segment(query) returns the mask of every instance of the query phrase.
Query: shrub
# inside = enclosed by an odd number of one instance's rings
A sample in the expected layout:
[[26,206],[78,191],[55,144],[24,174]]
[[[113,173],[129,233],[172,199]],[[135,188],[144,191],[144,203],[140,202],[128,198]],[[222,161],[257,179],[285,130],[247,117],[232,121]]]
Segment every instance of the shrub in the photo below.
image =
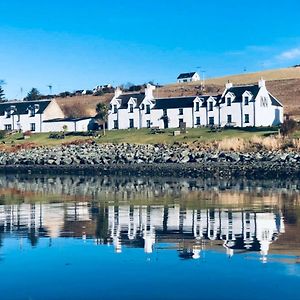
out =
[[291,119],[286,119],[281,126],[280,131],[280,132],[283,136],[287,136],[290,135],[296,131],[298,127],[298,124],[295,120]]
[[6,135],[6,132],[4,130],[0,130],[0,139],[4,139]]
[[50,139],[64,139],[64,134],[62,133],[50,133],[49,136]]

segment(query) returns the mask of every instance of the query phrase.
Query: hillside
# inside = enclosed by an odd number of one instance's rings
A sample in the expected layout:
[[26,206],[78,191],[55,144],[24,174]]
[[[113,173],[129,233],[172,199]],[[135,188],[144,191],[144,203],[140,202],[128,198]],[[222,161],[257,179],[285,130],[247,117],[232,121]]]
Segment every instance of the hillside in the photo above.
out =
[[[207,79],[205,83],[206,94],[213,94],[222,93],[224,89],[224,85],[229,81],[235,84],[247,84],[256,83],[260,78],[264,78],[267,82],[267,87],[270,92],[282,102],[285,108],[285,113],[287,113],[294,117],[295,119],[300,120],[300,67],[264,71],[253,73],[240,74],[216,78]],[[107,95],[97,97],[93,96],[80,96],[64,98],[57,98],[58,103],[59,103],[67,116],[72,116],[95,115],[95,105],[100,102],[109,102],[113,96],[112,94],[105,94]],[[201,94],[201,82],[192,82],[194,83],[172,84],[168,84],[155,90],[155,97],[166,97],[179,96],[196,95]]]

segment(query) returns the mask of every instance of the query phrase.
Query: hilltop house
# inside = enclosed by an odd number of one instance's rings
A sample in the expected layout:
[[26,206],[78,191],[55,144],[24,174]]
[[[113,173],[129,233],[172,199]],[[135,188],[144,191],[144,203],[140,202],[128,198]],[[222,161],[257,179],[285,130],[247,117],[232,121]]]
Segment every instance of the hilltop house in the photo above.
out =
[[13,131],[15,130],[24,132],[28,131],[35,132],[40,132],[63,131],[64,129],[67,131],[87,131],[93,120],[92,118],[82,118],[76,119],[66,118],[60,107],[55,100],[37,100],[35,101],[12,101],[0,103],[0,130]]
[[198,73],[196,72],[191,72],[187,73],[181,73],[177,78],[177,82],[180,83],[184,83],[188,82],[199,81],[200,79],[200,77]]
[[283,106],[273,95],[268,92],[264,80],[260,80],[258,84],[242,86],[234,86],[230,83],[226,84],[226,88],[222,95],[211,96],[207,95],[183,97],[163,98],[154,98],[153,93],[154,87],[148,84],[145,93],[122,94],[120,89],[116,90],[115,95],[110,104],[110,109],[108,119],[108,129],[148,128],[152,127],[165,128],[176,128],[180,126],[180,123],[185,123],[187,128],[191,128],[203,126],[257,127],[262,126],[276,126],[283,122]]

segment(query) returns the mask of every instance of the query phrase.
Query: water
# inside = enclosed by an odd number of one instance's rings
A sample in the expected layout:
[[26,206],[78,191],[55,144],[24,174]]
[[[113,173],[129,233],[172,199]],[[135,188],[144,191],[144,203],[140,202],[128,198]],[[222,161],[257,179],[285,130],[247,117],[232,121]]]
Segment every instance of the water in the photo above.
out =
[[177,180],[173,179],[141,178],[75,177],[15,176],[0,176],[0,299],[207,299],[298,299],[300,279],[300,182],[250,181]]

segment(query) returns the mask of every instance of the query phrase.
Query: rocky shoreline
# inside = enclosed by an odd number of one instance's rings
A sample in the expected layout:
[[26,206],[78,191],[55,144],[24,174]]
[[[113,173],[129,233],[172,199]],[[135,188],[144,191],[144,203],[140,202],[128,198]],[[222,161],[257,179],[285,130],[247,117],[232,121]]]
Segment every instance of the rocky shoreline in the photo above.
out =
[[130,175],[184,177],[194,178],[201,177],[220,178],[243,177],[249,179],[287,179],[300,177],[300,153],[294,152],[266,151],[241,153],[207,150],[187,145],[142,145],[120,144],[102,144],[90,143],[92,144],[71,145],[51,148],[41,147],[13,152],[0,152],[0,173],[30,173],[53,174],[86,174],[109,175]]

